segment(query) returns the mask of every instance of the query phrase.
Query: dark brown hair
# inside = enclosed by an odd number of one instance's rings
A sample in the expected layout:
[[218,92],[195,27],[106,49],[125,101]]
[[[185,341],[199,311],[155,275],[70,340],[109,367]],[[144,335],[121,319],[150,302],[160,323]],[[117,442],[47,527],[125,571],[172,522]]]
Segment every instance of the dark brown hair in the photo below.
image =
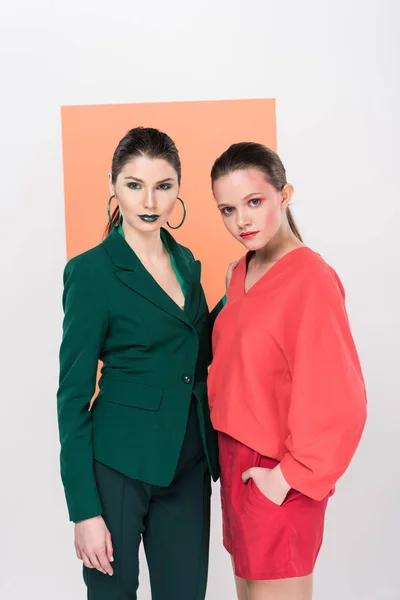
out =
[[[251,168],[256,168],[262,171],[266,176],[269,182],[274,186],[276,190],[281,191],[287,183],[286,172],[283,164],[278,155],[273,151],[267,147],[261,144],[252,142],[244,142],[231,145],[215,162],[211,171],[211,176],[212,184],[221,177],[238,170],[243,170]],[[286,210],[287,218],[291,229],[295,236],[303,243],[302,238],[289,206]]]
[[[149,158],[158,158],[166,160],[175,170],[177,174],[179,185],[181,180],[181,164],[179,154],[176,146],[172,139],[166,134],[156,129],[152,128],[137,127],[130,130],[120,141],[114,153],[112,161],[111,176],[112,183],[115,184],[118,176],[127,162],[133,158],[140,156],[145,156]],[[119,207],[116,207],[112,214],[112,221],[115,226],[119,222],[120,216]],[[106,235],[112,231],[113,225],[109,222],[106,229]]]

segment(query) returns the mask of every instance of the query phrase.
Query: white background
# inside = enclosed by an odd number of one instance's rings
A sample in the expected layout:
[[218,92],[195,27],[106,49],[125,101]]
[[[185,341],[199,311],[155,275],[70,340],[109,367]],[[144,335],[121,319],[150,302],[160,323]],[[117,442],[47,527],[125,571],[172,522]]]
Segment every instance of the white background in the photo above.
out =
[[[0,0],[1,91],[0,129],[1,211],[1,261],[0,532],[0,595],[3,600],[82,600],[86,597],[58,474],[58,443],[55,405],[61,320],[61,275],[65,260],[65,244],[60,116],[60,105],[275,97],[277,101],[278,148],[296,192],[294,211],[307,242],[337,269],[347,290],[348,308],[364,371],[369,395],[369,419],[362,445],[329,506],[325,541],[316,572],[315,600],[399,600],[400,413],[398,380],[400,351],[399,294],[399,80],[399,4],[397,0],[268,1],[262,0],[143,1],[127,0]],[[218,485],[215,488],[208,600],[230,600],[235,598],[229,562],[221,543]],[[150,598],[144,567],[139,600]]]

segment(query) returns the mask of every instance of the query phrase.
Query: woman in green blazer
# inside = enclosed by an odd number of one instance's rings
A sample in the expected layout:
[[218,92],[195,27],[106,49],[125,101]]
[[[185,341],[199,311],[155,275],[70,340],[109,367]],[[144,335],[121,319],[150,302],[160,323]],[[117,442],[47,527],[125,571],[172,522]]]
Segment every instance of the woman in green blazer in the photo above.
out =
[[[108,235],[100,245],[70,260],[65,268],[63,304],[65,314],[60,355],[60,378],[58,394],[58,414],[61,448],[61,471],[70,517],[75,523],[75,545],[77,554],[84,564],[84,576],[90,600],[135,600],[138,584],[138,550],[142,538],[149,569],[153,600],[201,600],[205,597],[208,563],[211,476],[218,478],[217,442],[209,417],[206,387],[207,370],[210,358],[210,317],[200,280],[200,263],[164,229],[178,198],[181,170],[178,152],[172,140],[165,134],[151,128],[137,128],[127,132],[114,153],[110,183],[112,195],[118,205],[111,217],[110,206]],[[103,363],[97,396],[91,406],[99,359]]]

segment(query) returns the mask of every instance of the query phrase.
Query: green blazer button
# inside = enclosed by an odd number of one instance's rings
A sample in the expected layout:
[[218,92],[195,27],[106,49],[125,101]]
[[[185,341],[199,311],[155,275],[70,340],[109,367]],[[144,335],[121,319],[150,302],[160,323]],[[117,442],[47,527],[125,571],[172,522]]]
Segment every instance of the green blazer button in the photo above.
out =
[[186,384],[190,384],[192,381],[192,376],[187,374],[184,374],[182,377],[182,381]]

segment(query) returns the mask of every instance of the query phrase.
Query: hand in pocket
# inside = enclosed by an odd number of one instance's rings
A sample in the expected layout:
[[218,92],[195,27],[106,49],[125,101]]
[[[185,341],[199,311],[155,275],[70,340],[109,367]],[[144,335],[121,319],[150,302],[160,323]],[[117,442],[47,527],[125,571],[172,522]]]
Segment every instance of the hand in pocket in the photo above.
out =
[[279,506],[283,503],[290,488],[280,471],[279,467],[272,469],[257,467],[253,467],[242,473],[242,479],[246,484],[251,478],[254,483],[262,494],[270,501]]

